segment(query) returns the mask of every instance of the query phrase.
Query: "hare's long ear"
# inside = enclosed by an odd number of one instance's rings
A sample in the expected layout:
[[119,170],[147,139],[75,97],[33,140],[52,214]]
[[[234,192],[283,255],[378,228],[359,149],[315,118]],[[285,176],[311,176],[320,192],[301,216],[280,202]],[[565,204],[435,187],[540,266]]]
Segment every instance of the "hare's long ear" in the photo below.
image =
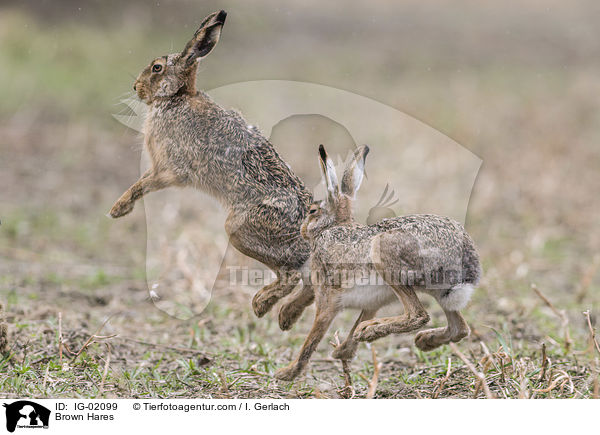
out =
[[181,61],[187,67],[191,66],[195,61],[208,55],[216,45],[219,40],[222,28],[224,24],[227,14],[225,11],[221,10],[210,15],[205,18],[191,40],[186,45],[181,54]]
[[328,198],[327,198],[330,203],[334,203],[336,199],[339,194],[339,187],[334,165],[332,161],[328,156],[323,145],[319,145],[319,154],[320,158],[319,160],[323,177],[324,177],[328,194]]
[[342,193],[353,199],[355,198],[356,193],[360,186],[364,177],[365,163],[366,156],[369,152],[369,148],[367,145],[363,145],[355,151],[352,159],[346,168],[342,180],[341,189]]

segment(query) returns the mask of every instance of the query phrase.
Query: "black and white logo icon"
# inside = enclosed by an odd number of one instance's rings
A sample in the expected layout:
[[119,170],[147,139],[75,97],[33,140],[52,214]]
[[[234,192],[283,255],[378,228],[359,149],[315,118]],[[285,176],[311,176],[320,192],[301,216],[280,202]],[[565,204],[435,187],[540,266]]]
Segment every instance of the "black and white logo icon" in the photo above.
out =
[[6,427],[9,432],[14,432],[16,428],[24,428],[28,429],[35,428],[48,428],[51,411],[43,406],[31,401],[22,400],[8,404],[4,404],[6,415]]

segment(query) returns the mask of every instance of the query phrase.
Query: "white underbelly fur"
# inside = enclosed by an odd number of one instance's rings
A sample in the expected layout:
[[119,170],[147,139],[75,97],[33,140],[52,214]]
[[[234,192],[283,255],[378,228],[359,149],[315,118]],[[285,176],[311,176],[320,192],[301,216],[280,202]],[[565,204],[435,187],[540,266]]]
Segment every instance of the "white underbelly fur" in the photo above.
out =
[[[390,286],[383,284],[381,285],[373,285],[355,286],[344,290],[341,296],[341,302],[342,308],[361,309],[375,310],[387,305],[399,302],[399,299]],[[415,288],[419,292],[425,292],[435,297],[443,308],[453,311],[458,311],[464,308],[470,299],[474,289],[474,285],[467,283],[452,286],[453,291],[448,296],[440,298],[438,292],[444,292],[448,289],[433,289],[429,290],[421,288]],[[302,266],[301,271],[303,275],[310,274],[310,262],[308,261]]]
[[378,309],[391,303],[399,301],[397,296],[389,286],[383,285],[370,286],[357,286],[344,290],[341,297],[341,303],[343,308],[362,309]]

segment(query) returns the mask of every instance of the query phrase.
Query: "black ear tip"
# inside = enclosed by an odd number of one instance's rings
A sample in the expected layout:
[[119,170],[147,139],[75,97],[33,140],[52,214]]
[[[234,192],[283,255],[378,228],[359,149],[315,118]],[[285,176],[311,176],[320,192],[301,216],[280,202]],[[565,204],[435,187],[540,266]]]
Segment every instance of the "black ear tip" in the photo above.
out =
[[325,161],[327,159],[327,155],[324,147],[321,143],[319,146],[319,153],[322,160]]
[[217,21],[223,23],[224,23],[227,16],[227,15],[226,11],[222,10],[218,13],[218,14],[216,18]]
[[369,146],[365,144],[364,147],[364,157],[366,157],[370,151],[370,150]]

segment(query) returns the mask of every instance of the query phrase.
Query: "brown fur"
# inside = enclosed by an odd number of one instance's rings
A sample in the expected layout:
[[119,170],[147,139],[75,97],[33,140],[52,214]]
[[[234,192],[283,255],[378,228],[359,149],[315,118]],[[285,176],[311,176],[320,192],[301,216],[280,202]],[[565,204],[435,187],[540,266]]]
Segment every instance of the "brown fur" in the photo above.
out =
[[[479,260],[472,241],[461,225],[447,218],[433,215],[414,215],[388,219],[373,225],[360,225],[353,220],[351,204],[362,179],[368,146],[357,149],[344,174],[341,189],[337,185],[335,170],[322,145],[320,146],[321,165],[328,192],[327,200],[312,204],[300,232],[311,242],[311,268],[314,275],[323,277],[315,287],[316,313],[315,321],[296,360],[276,372],[275,376],[282,380],[291,380],[301,374],[336,315],[345,307],[361,308],[361,313],[346,339],[334,350],[333,357],[345,360],[353,359],[359,341],[372,341],[388,335],[415,331],[429,322],[429,316],[416,294],[416,290],[424,291],[434,296],[444,309],[449,327],[422,331],[415,337],[415,343],[421,350],[430,350],[451,341],[458,341],[469,334],[469,327],[455,307],[466,304],[471,292],[464,287],[476,285],[480,275]],[[422,272],[422,276],[439,270],[461,272],[455,283],[444,282],[439,286],[412,281],[398,282],[393,279],[393,272]],[[371,271],[376,272],[387,285],[347,285],[332,278],[343,272],[354,272],[354,277],[369,276]],[[384,318],[373,318],[379,308],[390,303],[395,299],[400,300],[404,307],[403,315]],[[293,300],[299,305],[310,300],[307,288],[301,291]],[[285,312],[293,316],[301,308],[289,308]]]
[[202,190],[219,199],[229,212],[225,226],[231,242],[239,251],[267,265],[277,273],[278,280],[258,291],[253,300],[253,308],[257,316],[262,316],[281,298],[291,292],[300,280],[298,271],[308,258],[309,248],[307,241],[300,237],[299,228],[312,198],[300,179],[295,175],[264,136],[255,127],[250,127],[239,113],[220,107],[204,93],[196,89],[196,76],[198,61],[208,55],[218,42],[226,15],[224,10],[208,15],[182,52],[156,58],[143,70],[135,81],[134,88],[138,95],[149,107],[144,129],[144,144],[151,158],[152,167],[118,199],[110,211],[112,218],[121,217],[132,211],[135,202],[145,194],[171,186],[191,186]]

